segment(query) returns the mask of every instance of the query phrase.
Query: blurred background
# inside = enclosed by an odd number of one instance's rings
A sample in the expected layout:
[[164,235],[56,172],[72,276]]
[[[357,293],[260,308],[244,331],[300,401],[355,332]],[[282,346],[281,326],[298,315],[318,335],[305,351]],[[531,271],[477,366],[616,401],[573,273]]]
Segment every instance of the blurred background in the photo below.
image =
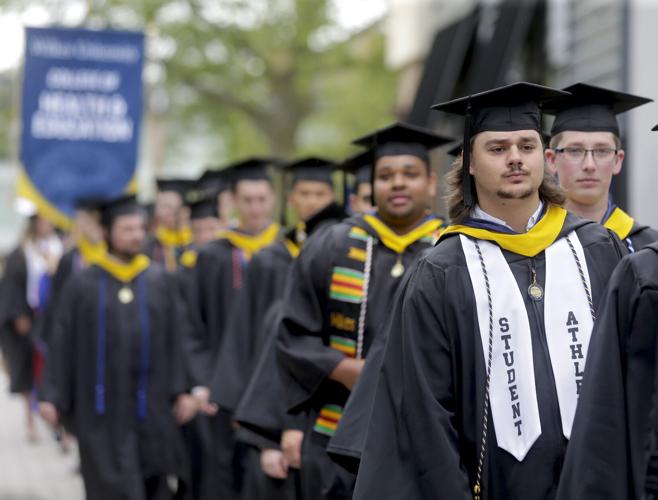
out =
[[[455,134],[459,125],[454,118],[430,111],[430,104],[522,79],[559,87],[582,81],[658,98],[658,58],[655,53],[658,0],[136,0],[2,0],[0,10],[0,228],[5,236],[0,242],[0,254],[10,249],[20,229],[11,208],[17,171],[24,26],[61,26],[144,31],[146,38],[144,73],[144,108],[137,177],[142,197],[152,197],[154,176],[196,176],[209,166],[220,166],[246,155],[267,154],[283,157],[305,153],[318,153],[340,157],[350,152],[349,141],[360,134],[397,119]],[[654,188],[658,185],[658,137],[648,131],[658,120],[657,104],[648,105],[621,117],[628,160],[613,189],[616,201],[645,223],[658,225]],[[442,156],[436,160],[441,169],[446,163]]]
[[[354,151],[349,141],[397,119],[459,137],[459,119],[429,110],[432,104],[520,80],[560,87],[585,82],[658,99],[658,0],[0,0],[0,261],[16,244],[26,222],[14,209],[20,165],[21,109],[26,27],[62,27],[137,31],[145,33],[144,85],[136,180],[140,197],[146,202],[154,197],[156,177],[196,178],[209,167],[219,168],[248,155],[267,155],[288,158],[304,154],[319,154],[341,159]],[[27,447],[21,431],[20,402],[9,398],[5,387],[0,387],[0,500],[82,499],[80,479],[71,473],[78,464],[73,456],[62,460],[56,447]],[[626,155],[623,172],[613,180],[613,199],[642,222],[658,228],[658,132],[649,132],[658,121],[658,103],[652,103],[620,116]],[[434,154],[436,168],[443,172],[451,162],[444,150]]]

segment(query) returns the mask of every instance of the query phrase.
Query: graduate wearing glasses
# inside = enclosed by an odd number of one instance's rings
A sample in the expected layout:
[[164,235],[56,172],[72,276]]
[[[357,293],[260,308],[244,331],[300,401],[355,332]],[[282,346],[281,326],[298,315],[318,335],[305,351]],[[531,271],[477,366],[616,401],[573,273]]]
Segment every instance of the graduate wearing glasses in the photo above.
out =
[[613,231],[625,242],[630,252],[637,251],[653,241],[658,241],[658,231],[639,223],[615,204],[610,195],[609,190],[613,177],[620,173],[625,155],[622,145],[620,127],[616,116],[653,100],[589,85],[579,83],[563,89],[571,94],[547,104],[545,111],[556,116],[551,131],[550,147],[545,154],[550,171],[558,176],[559,182],[567,197],[564,207],[576,215],[602,224]]

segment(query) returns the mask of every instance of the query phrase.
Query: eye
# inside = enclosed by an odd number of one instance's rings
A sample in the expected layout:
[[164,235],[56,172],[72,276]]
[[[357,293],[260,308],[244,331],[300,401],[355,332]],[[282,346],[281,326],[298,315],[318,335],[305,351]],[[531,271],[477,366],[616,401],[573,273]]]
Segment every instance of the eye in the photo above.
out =
[[537,147],[537,145],[533,143],[526,143],[521,146],[521,150],[525,152],[530,152],[534,151]]
[[501,154],[505,152],[506,150],[506,148],[502,146],[493,146],[489,148],[489,150],[490,152],[496,154]]

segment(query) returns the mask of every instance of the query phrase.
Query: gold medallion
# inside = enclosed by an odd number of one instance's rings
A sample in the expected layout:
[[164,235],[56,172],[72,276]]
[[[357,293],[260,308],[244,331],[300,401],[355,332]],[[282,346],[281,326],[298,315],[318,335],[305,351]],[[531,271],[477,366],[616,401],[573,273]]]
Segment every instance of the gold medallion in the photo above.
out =
[[395,264],[391,269],[390,274],[393,278],[400,278],[404,273],[405,272],[405,268],[403,264],[402,265],[401,257],[399,257]]
[[131,303],[134,299],[134,294],[132,290],[132,289],[127,286],[125,286],[120,289],[118,293],[118,297],[119,301],[123,304],[127,304]]
[[535,283],[532,283],[528,288],[528,293],[531,299],[535,301],[541,301],[543,297],[544,293],[544,292],[541,286]]

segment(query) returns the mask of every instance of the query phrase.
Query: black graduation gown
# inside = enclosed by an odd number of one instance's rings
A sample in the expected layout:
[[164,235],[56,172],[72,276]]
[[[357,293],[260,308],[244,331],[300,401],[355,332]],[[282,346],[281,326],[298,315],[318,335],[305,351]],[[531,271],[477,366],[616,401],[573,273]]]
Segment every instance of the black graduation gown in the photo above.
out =
[[252,371],[255,358],[263,341],[266,312],[281,291],[290,267],[293,257],[283,241],[279,241],[255,254],[244,274],[244,282],[235,300],[230,318],[215,362],[210,387],[212,400],[218,403],[221,408],[231,412],[235,411]]
[[[27,272],[25,252],[19,247],[10,253],[6,260],[5,273],[0,282],[0,346],[7,366],[10,384],[10,393],[21,393],[30,391],[33,387],[33,345],[32,332],[27,335],[21,335],[16,332],[14,326],[14,320],[21,316],[25,316],[34,321],[35,317],[34,312],[27,301]],[[33,323],[33,332],[35,328]]]
[[[340,499],[351,498],[355,476],[333,464],[326,453],[329,437],[314,430],[314,424],[323,406],[329,402],[344,406],[350,392],[342,385],[328,379],[329,375],[346,354],[330,347],[329,292],[333,266],[346,245],[352,227],[358,226],[379,242],[379,236],[360,216],[325,229],[309,239],[293,267],[284,295],[281,326],[278,335],[278,360],[289,412],[294,414],[304,412],[307,416],[301,470],[303,495],[313,498]],[[382,329],[382,325],[401,279],[392,277],[391,270],[397,262],[398,254],[378,242],[373,249],[372,271],[368,291],[363,353],[367,353],[375,338]],[[430,246],[430,242],[418,240],[407,247],[402,256],[403,265],[408,270],[421,252]]]
[[[269,324],[265,319],[268,309],[282,293],[292,262],[299,250],[299,244],[296,240],[294,231],[290,231],[284,240],[280,240],[258,252],[252,259],[244,274],[244,281],[236,299],[215,363],[213,376],[210,388],[212,400],[228,411],[235,411],[253,371],[253,367],[266,335],[270,331],[265,327]],[[331,203],[312,217],[305,226],[308,237],[322,227],[344,219],[347,215],[341,206]]]
[[[193,313],[204,328],[194,329],[187,348],[196,353],[195,362],[198,380],[203,381],[202,385],[209,385],[212,380],[214,363],[219,353],[229,320],[234,311],[235,300],[242,286],[248,264],[241,258],[242,252],[226,238],[221,238],[208,244],[199,250],[194,276],[197,305]],[[211,438],[211,445],[208,478],[209,482],[205,496],[208,500],[219,498],[230,500],[239,497],[242,486],[242,449],[236,448],[235,436],[231,412],[220,407],[218,414],[209,419]]]
[[[354,499],[471,499],[480,448],[486,367],[483,356],[477,321],[476,303],[460,239],[453,235],[444,236],[438,246],[426,253],[408,276],[388,320],[388,336],[368,432],[359,470]],[[490,411],[488,441],[481,484],[483,499],[529,500],[554,498],[567,444],[563,435],[556,390],[544,330],[543,305],[531,300],[525,291],[531,281],[531,265],[535,267],[539,284],[545,285],[545,252],[530,258],[503,249],[502,253],[521,289],[530,321],[536,389],[542,433],[522,462],[498,447]],[[586,256],[594,304],[598,304],[610,275],[624,251],[618,238],[597,224],[568,215],[559,234],[564,235],[575,229]]]
[[658,231],[648,226],[635,222],[628,237],[630,239],[634,251],[638,251],[653,243],[658,241]]
[[[587,366],[558,493],[560,499],[598,499],[621,500],[656,498],[658,451],[657,442],[658,422],[657,377],[656,364],[658,329],[658,244],[654,243],[645,249],[622,260],[611,278],[606,296],[600,310],[588,353]],[[651,493],[644,490],[647,485],[651,488]]]
[[[160,266],[151,265],[130,283],[136,297],[131,303],[123,304],[118,300],[118,292],[123,284],[96,265],[74,275],[66,282],[57,311],[50,352],[55,374],[53,400],[67,425],[78,438],[82,473],[88,498],[96,500],[145,500],[144,484],[146,480],[174,474],[187,481],[187,467],[180,433],[171,411],[175,397],[187,390],[182,352],[177,331],[183,325],[175,282]],[[145,418],[138,417],[138,390],[145,386]],[[102,288],[105,288],[105,323],[101,319]],[[144,331],[148,331],[148,358],[143,357],[146,350]],[[145,290],[147,311],[139,305],[144,303],[140,289]],[[104,413],[97,394],[104,392]],[[100,341],[104,323],[105,327],[105,342]],[[99,390],[99,380],[104,386],[104,390]],[[145,384],[142,373],[147,373]]]

